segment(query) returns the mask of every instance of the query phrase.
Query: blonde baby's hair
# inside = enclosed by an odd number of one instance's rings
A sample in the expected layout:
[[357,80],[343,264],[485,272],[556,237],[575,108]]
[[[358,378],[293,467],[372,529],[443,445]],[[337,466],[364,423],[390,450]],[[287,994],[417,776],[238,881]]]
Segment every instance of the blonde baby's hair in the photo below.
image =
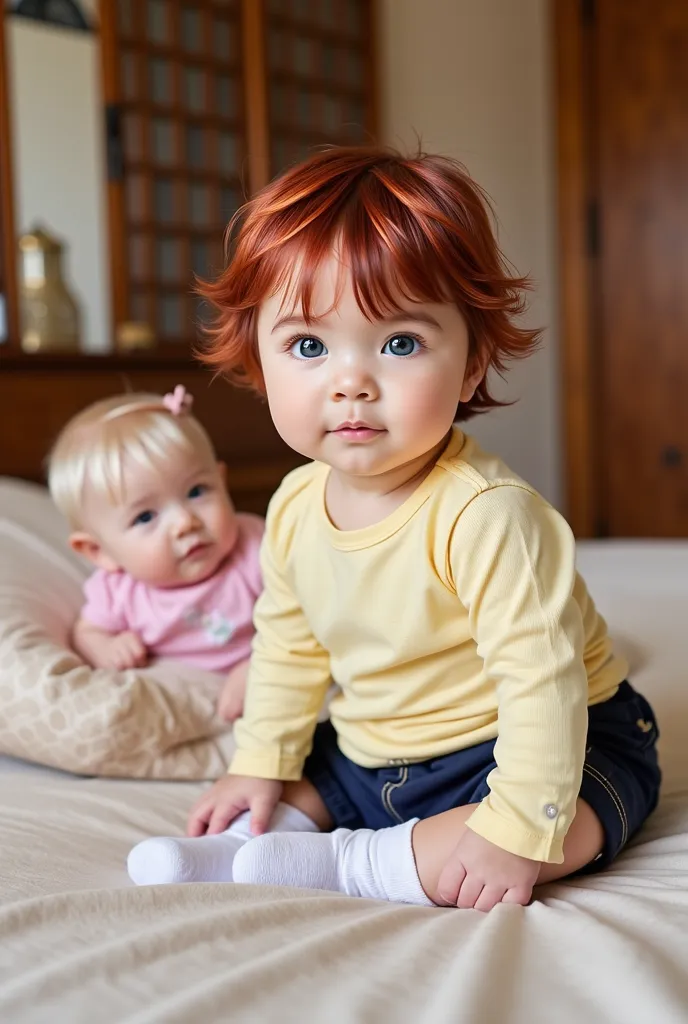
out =
[[216,458],[212,443],[204,428],[189,412],[190,398],[178,387],[173,395],[166,396],[150,393],[132,393],[117,395],[95,402],[72,418],[61,431],[48,457],[48,485],[54,502],[73,528],[82,528],[81,514],[86,484],[94,494],[105,497],[114,505],[126,500],[124,465],[125,457],[150,470],[163,470],[171,455],[179,451],[194,452],[214,462]]

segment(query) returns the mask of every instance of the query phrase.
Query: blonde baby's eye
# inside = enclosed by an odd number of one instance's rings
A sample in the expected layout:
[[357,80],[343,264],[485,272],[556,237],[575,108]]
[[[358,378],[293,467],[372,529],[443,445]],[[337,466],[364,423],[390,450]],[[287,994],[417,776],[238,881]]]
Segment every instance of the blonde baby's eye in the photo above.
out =
[[155,512],[151,510],[144,510],[136,515],[131,524],[131,526],[144,525],[152,522],[155,516]]
[[195,499],[200,497],[207,493],[208,489],[207,485],[203,484],[197,484],[190,488],[188,495],[188,499]]

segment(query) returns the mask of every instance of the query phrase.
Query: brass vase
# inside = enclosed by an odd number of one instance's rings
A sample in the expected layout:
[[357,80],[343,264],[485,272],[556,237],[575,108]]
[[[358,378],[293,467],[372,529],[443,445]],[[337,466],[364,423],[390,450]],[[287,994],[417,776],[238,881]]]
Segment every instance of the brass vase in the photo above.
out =
[[79,309],[64,280],[62,261],[64,245],[41,226],[36,225],[31,231],[20,238],[21,274],[20,308],[21,320],[21,344],[24,351],[29,353],[48,352],[74,352],[80,350],[80,318]]

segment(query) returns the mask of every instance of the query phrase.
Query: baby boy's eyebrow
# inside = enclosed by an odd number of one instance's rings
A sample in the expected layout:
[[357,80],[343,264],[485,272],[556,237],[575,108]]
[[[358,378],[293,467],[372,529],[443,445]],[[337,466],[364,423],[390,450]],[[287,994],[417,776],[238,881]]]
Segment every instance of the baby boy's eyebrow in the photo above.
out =
[[408,322],[410,321],[424,324],[438,328],[442,327],[437,319],[430,314],[424,311],[406,310],[400,309],[389,316],[382,318],[382,321],[387,323]]
[[[402,322],[413,322],[425,324],[439,329],[441,326],[434,316],[424,311],[406,310],[400,309],[395,311],[389,316],[381,318],[381,322],[392,324]],[[312,317],[307,320],[303,316],[291,315],[279,318],[273,326],[271,334],[283,326],[316,325],[322,321],[325,317]]]

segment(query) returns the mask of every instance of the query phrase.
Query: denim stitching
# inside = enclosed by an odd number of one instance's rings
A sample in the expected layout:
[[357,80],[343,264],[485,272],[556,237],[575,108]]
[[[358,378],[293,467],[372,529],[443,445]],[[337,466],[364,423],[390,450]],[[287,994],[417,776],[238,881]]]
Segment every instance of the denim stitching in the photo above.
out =
[[391,792],[396,789],[404,785],[408,779],[409,770],[407,766],[403,766],[400,770],[400,776],[397,782],[386,782],[381,793],[382,802],[389,815],[397,820],[399,824],[403,824],[404,820],[395,809],[391,801]]
[[619,795],[610,782],[592,765],[585,763],[583,771],[588,773],[592,778],[601,783],[611,797],[615,805],[620,817],[622,825],[622,836],[621,847],[625,846],[628,836],[628,822],[623,804]]

